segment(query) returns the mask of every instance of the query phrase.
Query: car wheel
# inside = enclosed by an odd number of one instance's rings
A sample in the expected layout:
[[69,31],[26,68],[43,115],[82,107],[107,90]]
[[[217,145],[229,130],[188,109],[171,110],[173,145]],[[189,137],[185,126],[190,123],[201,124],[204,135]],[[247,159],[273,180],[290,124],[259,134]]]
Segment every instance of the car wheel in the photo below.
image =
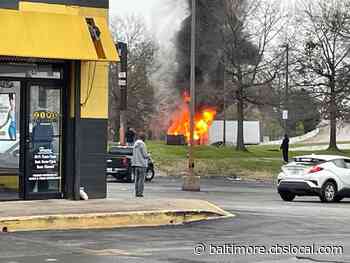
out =
[[121,180],[120,179],[117,175],[113,174],[110,175],[117,181]]
[[334,202],[339,202],[343,200],[343,197],[337,196],[336,196],[334,200]]
[[295,196],[296,195],[289,192],[281,192],[279,193],[281,197],[284,201],[290,202],[294,200]]
[[337,187],[335,183],[333,182],[326,182],[323,186],[321,190],[321,193],[320,198],[322,202],[335,202],[337,199],[336,195],[337,193]]
[[150,168],[148,168],[146,172],[146,175],[145,180],[149,182],[152,181],[153,177],[154,179],[155,174],[154,169]]

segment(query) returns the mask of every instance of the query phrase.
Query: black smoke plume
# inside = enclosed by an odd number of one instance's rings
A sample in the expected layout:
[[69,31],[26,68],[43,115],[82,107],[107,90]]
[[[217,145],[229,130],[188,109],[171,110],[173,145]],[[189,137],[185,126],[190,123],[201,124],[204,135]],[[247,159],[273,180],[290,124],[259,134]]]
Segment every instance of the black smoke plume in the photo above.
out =
[[[224,68],[222,64],[223,45],[222,28],[224,20],[223,0],[197,0],[196,21],[197,21],[196,32],[196,107],[198,108],[204,105],[220,107],[220,103],[222,100],[222,92],[224,72]],[[177,55],[178,71],[176,75],[176,87],[181,93],[190,89],[190,74],[191,20],[191,0],[188,0],[189,16],[183,22],[180,30],[177,35],[176,39]]]

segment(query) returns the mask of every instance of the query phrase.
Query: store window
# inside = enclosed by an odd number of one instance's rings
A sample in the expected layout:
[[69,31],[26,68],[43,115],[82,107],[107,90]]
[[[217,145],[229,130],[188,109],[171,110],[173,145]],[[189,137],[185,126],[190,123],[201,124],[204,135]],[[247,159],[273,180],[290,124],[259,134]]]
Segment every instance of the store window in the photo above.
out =
[[47,92],[46,88],[42,87],[39,87],[38,94],[38,106],[42,108],[47,108]]
[[19,116],[20,110],[20,81],[0,81],[0,200],[7,200],[18,199],[20,190],[19,189],[20,174],[19,169],[20,141],[20,134],[19,130],[20,128]]
[[[29,184],[29,193],[48,193],[52,192],[57,193],[61,192],[61,140],[62,132],[61,123],[62,119],[61,108],[61,89],[38,85],[34,85],[30,87],[30,108],[28,117],[29,121],[29,135],[30,147],[28,148],[29,152],[30,167],[31,171],[28,178]],[[45,102],[40,100],[40,92],[44,89],[45,91]]]

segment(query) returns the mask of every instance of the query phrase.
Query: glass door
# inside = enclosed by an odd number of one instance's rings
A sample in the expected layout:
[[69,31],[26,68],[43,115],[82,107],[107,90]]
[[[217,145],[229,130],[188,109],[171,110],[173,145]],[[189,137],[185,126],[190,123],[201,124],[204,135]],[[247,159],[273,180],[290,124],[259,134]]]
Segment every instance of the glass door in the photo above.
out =
[[27,91],[28,103],[27,102],[26,131],[26,167],[25,171],[26,183],[25,191],[26,199],[58,198],[62,197],[61,151],[62,147],[62,124],[61,87],[37,82],[39,83],[29,83]]
[[0,200],[15,200],[20,198],[21,192],[21,182],[22,174],[20,171],[20,121],[17,121],[20,119],[21,105],[20,101],[21,93],[21,82],[17,81],[10,81],[0,80]]

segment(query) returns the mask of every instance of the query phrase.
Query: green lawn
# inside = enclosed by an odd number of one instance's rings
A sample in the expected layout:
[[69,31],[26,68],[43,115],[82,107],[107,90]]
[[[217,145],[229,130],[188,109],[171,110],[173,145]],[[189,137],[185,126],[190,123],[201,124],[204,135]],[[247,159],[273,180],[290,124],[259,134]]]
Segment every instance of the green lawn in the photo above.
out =
[[[312,146],[322,146],[320,145],[328,146],[328,143],[298,143],[294,144],[289,145],[293,148],[299,147]],[[337,144],[350,144],[350,141],[337,141]]]
[[[278,146],[248,146],[248,152],[238,152],[232,147],[199,146],[196,146],[194,154],[195,158],[195,171],[198,175],[205,176],[233,176],[235,175],[248,178],[258,178],[271,179],[278,174],[282,163],[281,153]],[[171,146],[159,141],[147,141],[148,150],[151,152],[157,168],[162,174],[169,175],[182,175],[187,169],[187,146]],[[290,157],[306,154],[310,154],[310,152],[291,152]],[[339,152],[317,151],[313,153],[332,154],[339,154]],[[340,154],[350,156],[350,150],[346,150]]]

